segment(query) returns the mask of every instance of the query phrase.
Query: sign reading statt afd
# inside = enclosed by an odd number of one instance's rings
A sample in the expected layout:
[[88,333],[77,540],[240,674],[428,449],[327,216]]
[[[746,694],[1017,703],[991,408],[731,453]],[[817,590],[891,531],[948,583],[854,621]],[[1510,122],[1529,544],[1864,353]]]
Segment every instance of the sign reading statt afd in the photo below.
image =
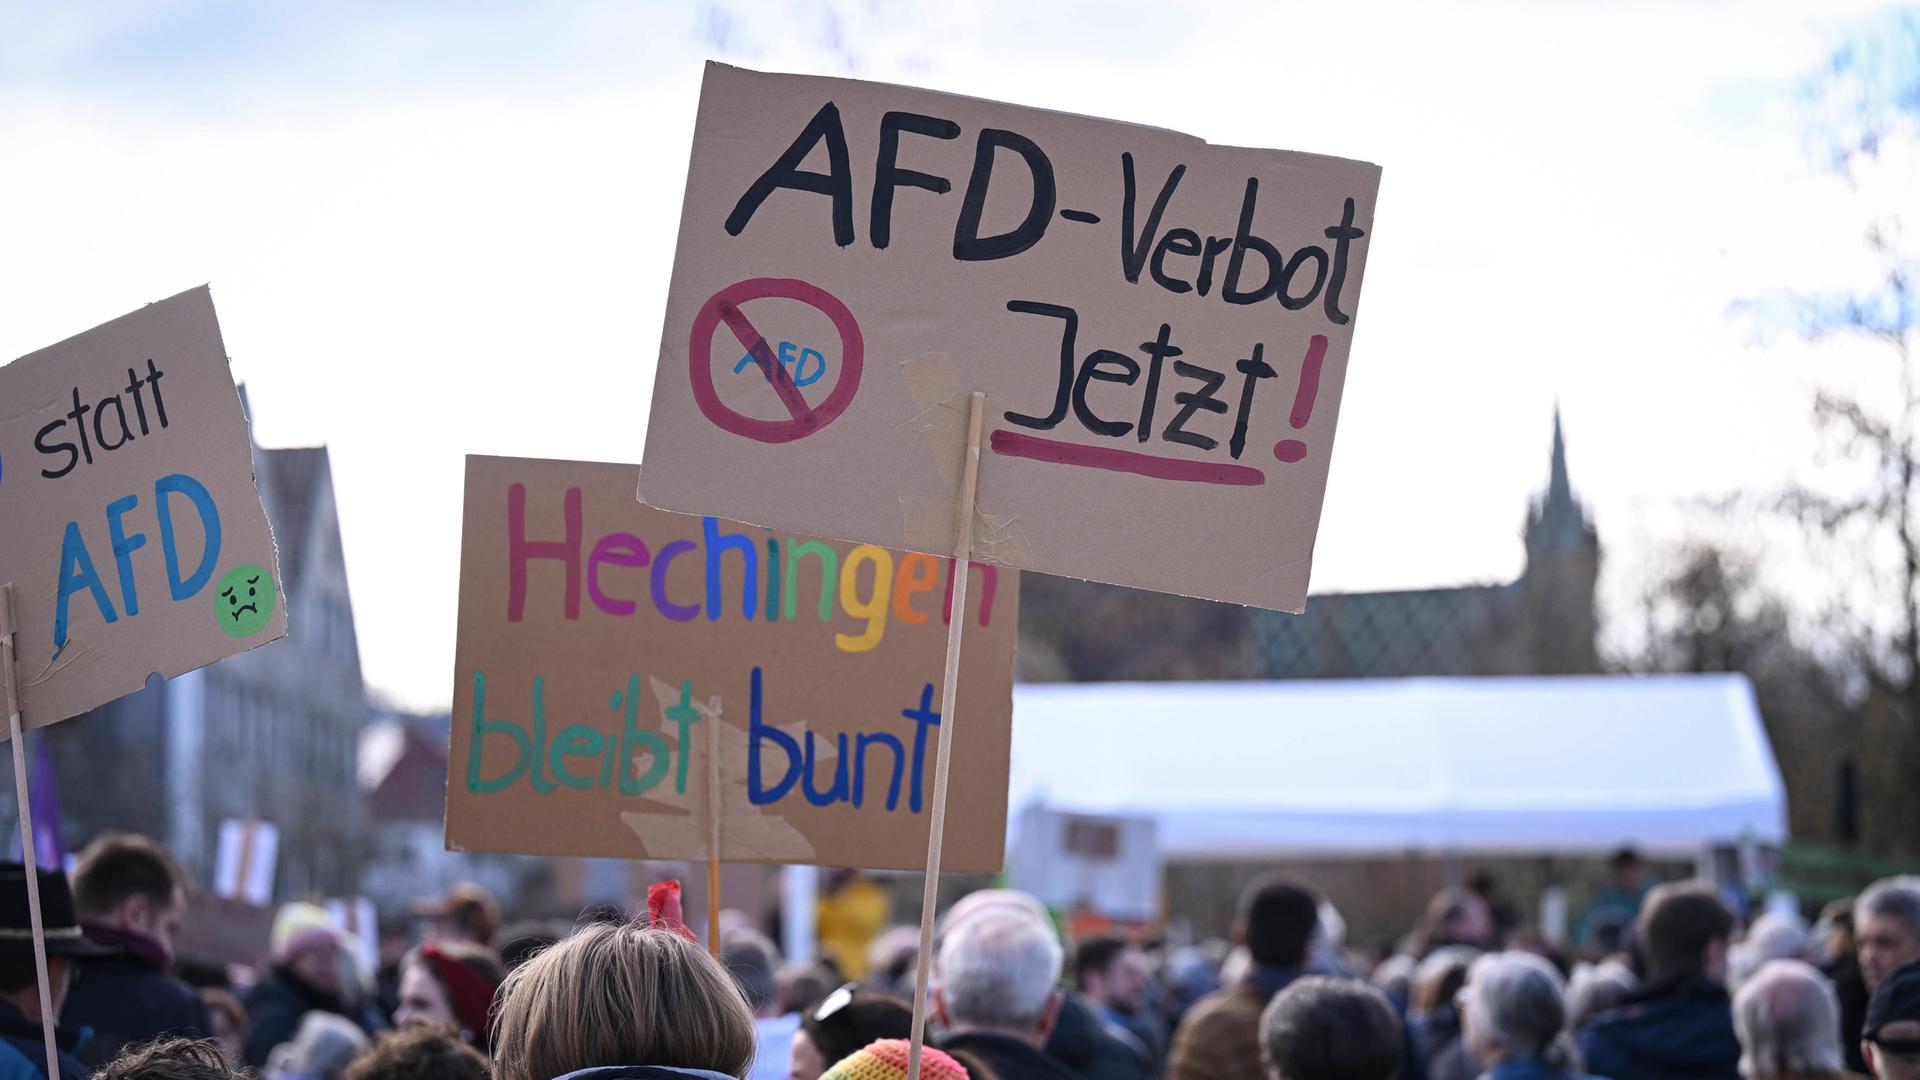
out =
[[0,582],[12,583],[17,617],[17,666],[23,722],[29,728],[55,723],[141,688],[152,672],[171,677],[280,638],[287,632],[274,539],[254,483],[251,440],[206,286],[152,304],[0,368]]

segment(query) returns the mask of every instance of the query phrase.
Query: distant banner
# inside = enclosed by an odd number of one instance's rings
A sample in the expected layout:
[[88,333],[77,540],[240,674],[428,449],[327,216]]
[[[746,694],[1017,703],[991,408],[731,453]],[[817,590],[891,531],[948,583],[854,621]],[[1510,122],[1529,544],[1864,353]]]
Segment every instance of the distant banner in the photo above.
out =
[[911,869],[924,866],[948,619],[968,618],[945,843],[949,869],[997,872],[1004,858],[1013,657],[1018,607],[1018,572],[978,565],[963,604],[952,596],[950,560],[782,534],[718,519],[669,514],[634,502],[635,466],[470,456],[467,461],[446,841],[456,850],[655,859],[706,858],[710,726],[720,725],[721,859]]

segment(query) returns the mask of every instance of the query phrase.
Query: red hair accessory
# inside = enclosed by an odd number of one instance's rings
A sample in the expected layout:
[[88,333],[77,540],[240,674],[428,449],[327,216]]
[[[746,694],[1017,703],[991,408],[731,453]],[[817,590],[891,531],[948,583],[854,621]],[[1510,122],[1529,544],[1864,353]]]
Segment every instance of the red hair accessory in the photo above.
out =
[[493,1018],[492,1008],[497,989],[485,975],[444,951],[436,943],[427,943],[419,949],[418,956],[429,966],[437,981],[446,989],[452,1010],[462,1029],[474,1037],[491,1041]]
[[647,907],[651,926],[671,930],[698,944],[698,938],[685,924],[682,916],[681,885],[678,879],[670,879],[649,885],[647,897]]

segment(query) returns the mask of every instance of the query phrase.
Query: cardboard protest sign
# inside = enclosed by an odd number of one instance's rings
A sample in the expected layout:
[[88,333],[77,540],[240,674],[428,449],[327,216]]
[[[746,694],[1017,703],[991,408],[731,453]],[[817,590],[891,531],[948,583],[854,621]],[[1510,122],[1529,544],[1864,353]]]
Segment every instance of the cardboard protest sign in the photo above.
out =
[[969,618],[954,737],[946,848],[950,867],[997,871],[1003,862],[1018,574],[976,565],[962,611],[956,614],[948,560],[772,532],[723,520],[666,513],[634,501],[634,466],[471,456],[467,459],[457,648],[447,808],[447,845],[459,850],[655,859],[706,859],[710,725],[721,724],[721,859],[916,869],[925,861],[948,619]]
[[1300,153],[1215,146],[1178,133],[876,83],[766,74],[709,63],[702,91],[638,493],[650,505],[902,548],[951,552],[967,392],[986,393],[990,428],[979,476],[974,557],[1001,565],[1289,610],[1303,608],[1381,170],[1371,164]]
[[229,818],[222,822],[219,830],[214,879],[214,893],[223,898],[241,900],[251,905],[266,906],[272,903],[280,830],[272,823],[258,820]]
[[203,286],[154,304],[0,367],[0,581],[14,585],[22,714],[27,728],[53,724],[141,688],[151,673],[175,676],[278,639],[287,631],[274,539],[254,483],[249,431],[228,365],[209,291]]
[[1163,862],[1158,845],[1158,826],[1154,818],[1139,816],[1076,814],[1032,805],[1021,810],[1017,837],[1008,871],[1013,886],[1034,895],[1051,908],[1134,922],[1147,921],[1160,912]]

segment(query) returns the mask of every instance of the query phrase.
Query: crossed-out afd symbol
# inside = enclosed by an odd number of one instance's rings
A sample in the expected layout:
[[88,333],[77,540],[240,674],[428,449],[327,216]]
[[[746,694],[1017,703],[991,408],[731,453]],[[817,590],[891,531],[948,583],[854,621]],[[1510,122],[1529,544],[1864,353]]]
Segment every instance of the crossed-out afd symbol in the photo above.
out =
[[[704,416],[724,431],[767,443],[784,443],[803,438],[825,427],[845,411],[857,391],[863,365],[863,343],[858,324],[845,304],[821,288],[797,279],[759,278],[740,281],[719,291],[703,305],[694,318],[688,335],[691,391]],[[784,298],[807,304],[825,314],[841,337],[841,359],[838,377],[828,395],[816,406],[810,404],[741,308],[749,301],[766,298]],[[713,375],[713,338],[723,322],[748,352],[790,416],[785,420],[768,420],[741,415],[720,400]]]

